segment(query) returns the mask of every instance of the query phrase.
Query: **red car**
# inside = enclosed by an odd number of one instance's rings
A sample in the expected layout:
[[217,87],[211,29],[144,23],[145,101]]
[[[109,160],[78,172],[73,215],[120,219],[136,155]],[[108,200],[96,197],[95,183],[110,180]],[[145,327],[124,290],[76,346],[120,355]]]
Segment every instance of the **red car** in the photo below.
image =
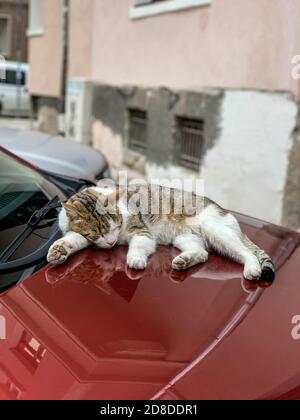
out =
[[[0,399],[152,399],[156,400],[245,399],[300,399],[300,280],[300,235],[245,216],[238,216],[245,233],[271,255],[277,267],[277,278],[273,284],[247,282],[243,279],[241,266],[217,256],[211,256],[208,263],[185,272],[174,272],[171,268],[171,261],[177,250],[162,246],[151,259],[147,270],[142,273],[126,269],[126,249],[121,246],[110,251],[86,250],[74,256],[64,265],[55,268],[45,265],[45,246],[57,236],[56,223],[55,197],[61,199],[82,186],[83,181],[67,180],[52,175],[49,181],[35,170],[1,152],[0,156],[0,284],[2,292],[0,299]],[[24,228],[28,230],[26,240],[22,242]]]

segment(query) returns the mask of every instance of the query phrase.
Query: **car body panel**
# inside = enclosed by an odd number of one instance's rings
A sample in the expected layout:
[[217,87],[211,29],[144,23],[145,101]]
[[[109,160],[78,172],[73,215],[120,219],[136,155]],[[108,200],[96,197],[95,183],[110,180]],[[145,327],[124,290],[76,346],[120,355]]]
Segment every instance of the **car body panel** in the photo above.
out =
[[278,270],[276,281],[272,285],[247,282],[243,279],[241,266],[216,255],[211,255],[208,263],[183,272],[174,272],[171,267],[172,258],[179,252],[170,247],[159,247],[144,272],[131,271],[126,266],[126,247],[121,246],[109,251],[89,249],[75,255],[64,265],[57,267],[48,266],[0,297],[0,316],[6,321],[6,340],[0,340],[0,387],[2,398],[23,399],[203,399],[244,399],[277,398],[300,386],[299,342],[292,339],[292,317],[300,313],[299,255],[299,235],[244,216],[239,216],[244,231],[273,257]]
[[107,162],[104,156],[99,152],[87,146],[76,143],[59,136],[52,136],[38,132],[18,130],[9,128],[0,128],[0,145],[20,157],[43,170],[63,175],[79,178],[83,178],[98,179],[100,175],[107,167]]

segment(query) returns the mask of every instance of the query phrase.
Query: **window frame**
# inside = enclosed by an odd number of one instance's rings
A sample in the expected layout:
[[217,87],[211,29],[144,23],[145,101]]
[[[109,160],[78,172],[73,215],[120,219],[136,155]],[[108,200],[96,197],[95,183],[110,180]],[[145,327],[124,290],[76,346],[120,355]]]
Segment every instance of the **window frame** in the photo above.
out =
[[[201,118],[201,119],[192,117],[180,116],[176,116],[176,128],[174,134],[174,154],[173,158],[174,164],[188,170],[195,172],[199,171],[204,154],[205,146],[205,120]],[[185,153],[186,149],[190,149],[187,151],[199,152],[199,156],[193,153]],[[195,141],[195,136],[199,136],[199,146]]]
[[[127,110],[128,114],[129,127],[128,128],[128,142],[127,147],[129,151],[137,153],[144,154],[147,152],[147,141],[148,119],[148,114],[147,110],[137,108],[133,107],[129,107]],[[133,138],[136,137],[132,134],[136,131],[140,131],[144,129],[144,139],[142,140],[138,138]]]
[[29,3],[29,21],[27,31],[27,35],[28,37],[39,36],[43,36],[44,34],[43,19],[43,9],[44,7],[43,0],[30,0]]
[[0,51],[0,54],[4,57],[10,57],[10,56],[12,52],[12,16],[4,13],[1,13],[0,15],[0,19],[6,19],[7,21],[7,36],[6,47],[7,51]]
[[[175,12],[198,7],[209,6],[211,5],[212,0],[164,0],[155,2],[152,0],[138,0],[134,6],[130,7],[129,11],[129,15],[130,19],[139,19],[162,14],[167,13]],[[145,2],[145,4],[142,3]]]

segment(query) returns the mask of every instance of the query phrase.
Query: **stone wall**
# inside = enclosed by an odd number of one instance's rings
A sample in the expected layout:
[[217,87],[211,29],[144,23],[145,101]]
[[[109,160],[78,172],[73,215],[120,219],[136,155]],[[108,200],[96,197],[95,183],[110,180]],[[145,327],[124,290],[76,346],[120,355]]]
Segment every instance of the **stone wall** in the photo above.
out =
[[223,92],[216,90],[210,90],[203,92],[172,91],[165,88],[152,89],[132,87],[117,88],[110,86],[96,86],[94,93],[93,114],[94,122],[94,143],[96,147],[103,147],[103,150],[108,150],[108,157],[112,166],[120,166],[121,161],[130,166],[137,166],[137,170],[142,172],[147,168],[142,168],[138,153],[128,150],[129,122],[129,110],[134,109],[147,111],[147,146],[143,160],[149,164],[154,163],[165,167],[174,163],[174,133],[177,117],[205,120],[204,147],[204,152],[213,146],[217,140],[219,131],[219,118],[221,114],[221,108]]

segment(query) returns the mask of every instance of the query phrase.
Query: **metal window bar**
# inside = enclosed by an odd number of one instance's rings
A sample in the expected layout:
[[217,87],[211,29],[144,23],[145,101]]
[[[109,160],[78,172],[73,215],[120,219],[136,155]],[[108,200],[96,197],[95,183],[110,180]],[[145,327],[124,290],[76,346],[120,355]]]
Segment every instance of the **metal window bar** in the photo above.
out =
[[176,163],[180,165],[189,169],[195,170],[199,170],[201,159],[203,154],[204,138],[204,123],[202,120],[198,120],[183,118],[177,118],[177,126],[175,152],[175,157]]
[[130,123],[129,134],[129,149],[142,153],[146,151],[147,145],[147,114],[145,111],[130,109],[129,112],[129,119]]

